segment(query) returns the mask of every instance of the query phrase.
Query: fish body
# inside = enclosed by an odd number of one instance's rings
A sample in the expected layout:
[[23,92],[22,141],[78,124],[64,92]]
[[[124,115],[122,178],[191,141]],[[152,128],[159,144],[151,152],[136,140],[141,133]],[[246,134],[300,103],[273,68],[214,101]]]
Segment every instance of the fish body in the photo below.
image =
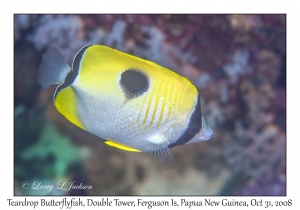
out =
[[55,92],[53,99],[56,109],[71,122],[82,129],[106,140],[106,144],[125,150],[139,152],[150,152],[162,159],[172,162],[173,158],[169,148],[179,145],[210,139],[213,132],[206,123],[201,112],[200,96],[196,87],[186,78],[153,62],[136,57],[105,46],[97,45],[86,45],[75,55],[71,69],[67,64],[60,53],[55,48],[50,48],[43,56],[42,62],[38,71],[37,82],[41,85],[59,84]]

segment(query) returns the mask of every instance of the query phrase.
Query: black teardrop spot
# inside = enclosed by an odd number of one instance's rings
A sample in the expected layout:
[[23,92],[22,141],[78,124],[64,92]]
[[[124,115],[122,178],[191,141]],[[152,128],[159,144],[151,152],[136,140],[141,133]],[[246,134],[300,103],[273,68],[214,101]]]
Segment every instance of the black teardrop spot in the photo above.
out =
[[134,69],[130,69],[125,71],[124,71],[121,76],[120,84],[123,90],[126,97],[126,98],[130,99],[135,98],[141,95],[148,90],[149,86],[149,84],[148,77],[142,72],[138,70]]

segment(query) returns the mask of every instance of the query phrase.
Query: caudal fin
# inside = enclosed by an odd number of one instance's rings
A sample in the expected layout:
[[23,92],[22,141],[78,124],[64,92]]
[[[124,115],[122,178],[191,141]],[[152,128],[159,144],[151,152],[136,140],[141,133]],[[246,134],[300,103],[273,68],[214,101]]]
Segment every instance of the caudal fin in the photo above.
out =
[[42,57],[42,61],[39,67],[37,75],[37,83],[40,85],[45,86],[49,86],[55,84],[59,84],[63,83],[67,75],[71,69],[69,65],[67,63],[64,58],[58,50],[54,48],[50,48],[44,53]]

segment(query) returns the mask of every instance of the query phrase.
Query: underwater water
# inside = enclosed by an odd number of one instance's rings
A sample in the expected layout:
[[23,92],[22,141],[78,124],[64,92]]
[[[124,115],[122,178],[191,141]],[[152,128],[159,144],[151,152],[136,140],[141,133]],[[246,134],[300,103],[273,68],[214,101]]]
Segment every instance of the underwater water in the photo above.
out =
[[[286,15],[280,15],[51,15],[19,15],[14,15],[14,195],[286,195]],[[105,145],[103,140],[73,125],[57,112],[52,102],[52,98],[56,87],[42,88],[36,82],[36,76],[42,55],[49,47],[57,47],[70,65],[77,51],[86,44],[102,44],[150,60],[171,69],[188,78],[196,85],[201,96],[202,111],[208,124],[215,133],[209,141],[178,146],[171,149],[176,162],[176,167],[165,169],[154,165],[145,154],[122,151]],[[42,189],[42,186],[68,186],[72,181],[74,185],[85,185],[86,189]],[[31,187],[24,187],[24,182],[30,183]]]

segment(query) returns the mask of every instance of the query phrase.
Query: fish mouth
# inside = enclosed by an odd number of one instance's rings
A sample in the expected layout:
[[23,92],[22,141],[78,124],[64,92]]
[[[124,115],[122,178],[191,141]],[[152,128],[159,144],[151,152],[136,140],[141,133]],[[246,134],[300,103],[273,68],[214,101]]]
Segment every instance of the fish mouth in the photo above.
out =
[[202,137],[201,140],[202,138],[205,142],[205,140],[209,140],[212,137],[213,133],[212,129],[210,127],[206,122],[204,117],[203,116],[202,114],[202,126],[201,130],[199,134],[201,135],[202,133]]

